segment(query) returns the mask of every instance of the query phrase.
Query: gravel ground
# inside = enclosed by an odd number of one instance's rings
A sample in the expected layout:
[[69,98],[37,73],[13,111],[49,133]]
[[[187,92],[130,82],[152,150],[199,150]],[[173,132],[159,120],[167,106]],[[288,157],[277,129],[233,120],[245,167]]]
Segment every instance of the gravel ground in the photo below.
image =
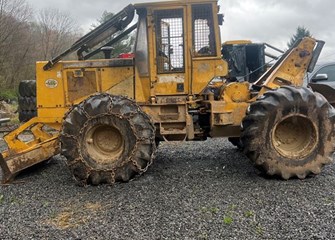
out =
[[246,158],[225,140],[216,139],[204,142],[164,143],[160,146],[155,163],[145,174],[128,183],[117,184],[113,187],[109,186],[88,187],[84,188],[76,186],[62,158],[57,156],[49,162],[21,175],[14,184],[0,187],[0,239],[7,239],[335,239],[335,193],[333,189],[335,182],[334,165],[327,166],[321,175],[303,180],[284,181],[273,179],[266,179],[257,175]]

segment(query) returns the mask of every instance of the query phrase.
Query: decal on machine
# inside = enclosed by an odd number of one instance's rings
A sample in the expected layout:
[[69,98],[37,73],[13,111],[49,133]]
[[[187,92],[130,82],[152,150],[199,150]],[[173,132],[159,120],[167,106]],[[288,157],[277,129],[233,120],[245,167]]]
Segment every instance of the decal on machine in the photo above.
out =
[[47,88],[51,88],[52,89],[57,87],[58,85],[58,81],[54,79],[47,79],[45,82],[45,84]]

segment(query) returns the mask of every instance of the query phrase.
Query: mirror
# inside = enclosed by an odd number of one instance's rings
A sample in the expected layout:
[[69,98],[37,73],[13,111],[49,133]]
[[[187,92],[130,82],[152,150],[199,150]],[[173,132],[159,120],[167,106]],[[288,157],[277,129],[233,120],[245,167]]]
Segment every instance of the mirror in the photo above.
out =
[[328,75],[326,74],[318,74],[312,78],[312,82],[316,82],[326,80],[328,80]]

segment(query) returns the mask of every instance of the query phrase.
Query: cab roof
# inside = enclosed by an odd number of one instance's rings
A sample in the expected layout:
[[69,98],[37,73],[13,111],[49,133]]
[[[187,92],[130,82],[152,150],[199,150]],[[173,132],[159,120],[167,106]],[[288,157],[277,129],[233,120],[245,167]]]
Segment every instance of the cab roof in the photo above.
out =
[[162,6],[175,6],[186,5],[196,3],[194,4],[212,3],[216,3],[219,1],[217,0],[183,0],[175,1],[177,0],[174,0],[170,1],[152,2],[150,2],[134,4],[134,6],[136,9],[141,8],[153,7]]

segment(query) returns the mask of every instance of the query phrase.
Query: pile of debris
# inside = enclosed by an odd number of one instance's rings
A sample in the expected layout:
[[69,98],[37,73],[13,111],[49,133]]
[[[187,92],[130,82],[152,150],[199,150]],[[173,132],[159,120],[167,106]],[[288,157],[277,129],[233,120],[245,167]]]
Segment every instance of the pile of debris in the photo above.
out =
[[0,101],[0,119],[7,118],[15,118],[16,116],[16,108],[12,105],[8,103],[5,101]]

